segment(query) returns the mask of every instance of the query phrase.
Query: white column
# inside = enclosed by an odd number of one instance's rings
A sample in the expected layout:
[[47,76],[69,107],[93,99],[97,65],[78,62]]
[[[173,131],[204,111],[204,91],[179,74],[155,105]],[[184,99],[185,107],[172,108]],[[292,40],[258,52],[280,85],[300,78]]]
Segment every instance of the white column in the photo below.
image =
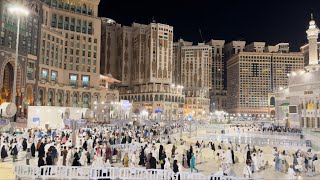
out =
[[314,65],[318,64],[318,51],[317,42],[319,31],[318,27],[316,25],[314,19],[313,21],[313,17],[311,17],[311,21],[309,23],[309,28],[306,32],[307,34],[307,38],[309,42],[309,64],[307,65]]

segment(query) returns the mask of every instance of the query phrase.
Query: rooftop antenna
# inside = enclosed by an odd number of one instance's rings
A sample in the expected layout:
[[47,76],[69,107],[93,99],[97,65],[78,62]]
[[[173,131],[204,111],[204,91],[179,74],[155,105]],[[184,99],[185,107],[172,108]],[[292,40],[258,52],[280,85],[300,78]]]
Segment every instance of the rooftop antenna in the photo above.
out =
[[311,13],[311,20],[314,20],[313,13]]
[[152,23],[156,23],[156,21],[154,17],[152,17]]

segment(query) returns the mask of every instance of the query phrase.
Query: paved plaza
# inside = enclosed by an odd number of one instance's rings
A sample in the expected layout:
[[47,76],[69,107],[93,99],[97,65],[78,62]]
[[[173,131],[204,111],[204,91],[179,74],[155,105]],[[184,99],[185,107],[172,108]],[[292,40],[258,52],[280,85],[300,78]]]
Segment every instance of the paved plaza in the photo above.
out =
[[[185,145],[180,145],[179,146],[180,142],[174,142],[177,146],[177,159],[179,163],[181,163],[182,153],[190,147],[189,145],[192,143],[193,147],[198,139],[200,143],[203,140],[206,144],[210,141],[215,140],[213,141],[216,145],[220,143],[224,140],[224,143],[226,147],[228,146],[225,137],[233,137],[231,136],[244,137],[251,140],[241,143],[241,150],[246,144],[244,143],[252,143],[256,149],[261,149],[264,151],[264,155],[265,161],[268,161],[269,167],[259,172],[255,172],[253,175],[253,178],[260,179],[289,179],[289,176],[287,174],[275,171],[273,160],[272,150],[273,146],[277,146],[281,152],[283,150],[288,150],[290,155],[298,149],[307,150],[307,147],[298,146],[285,144],[281,145],[269,144],[260,144],[256,139],[262,138],[273,139],[280,138],[299,141],[299,138],[290,136],[286,137],[284,136],[280,137],[277,135],[262,135],[258,133],[250,133],[236,134],[233,132],[229,131],[225,134],[217,133],[208,133],[207,130],[203,130],[202,131],[200,127],[198,131],[193,131],[191,135],[191,140],[189,137],[189,132],[183,132],[183,138],[186,142]],[[218,171],[219,164],[220,164],[213,152],[210,148],[204,148],[197,158],[197,163],[196,167],[199,171],[205,175],[209,175],[214,173]],[[11,158],[7,158],[5,161],[0,163],[0,179],[14,179],[15,175],[14,169],[14,165],[25,165],[25,152],[20,150],[18,157],[18,161],[13,164]],[[243,177],[242,173],[244,165],[244,153],[240,151],[235,151],[235,156],[237,161],[233,168],[234,173],[238,177]],[[305,173],[304,173],[296,179],[319,179],[320,177],[318,174],[313,177],[307,177]],[[164,145],[167,154],[171,154],[172,144]],[[30,164],[37,166],[37,163],[38,157],[31,159]],[[122,167],[122,164],[116,163],[111,166],[118,167]],[[180,133],[177,133],[171,137],[180,138]],[[183,172],[188,172],[191,170],[180,167]],[[292,158],[289,156],[285,158],[290,162],[292,161]],[[319,164],[316,160],[316,168],[318,173]],[[158,164],[156,168],[161,168]],[[138,160],[138,153],[136,153],[137,157]],[[156,145],[159,147],[159,144]]]

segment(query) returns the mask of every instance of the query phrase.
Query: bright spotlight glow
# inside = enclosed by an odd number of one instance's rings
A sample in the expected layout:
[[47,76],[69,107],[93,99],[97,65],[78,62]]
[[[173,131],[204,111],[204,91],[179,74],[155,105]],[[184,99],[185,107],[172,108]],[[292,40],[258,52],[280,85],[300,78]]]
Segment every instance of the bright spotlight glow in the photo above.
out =
[[292,74],[291,72],[292,76],[296,76],[297,75],[296,72],[292,72]]
[[23,16],[28,16],[30,12],[29,11],[27,8],[20,5],[16,5],[9,7],[8,10],[10,13]]

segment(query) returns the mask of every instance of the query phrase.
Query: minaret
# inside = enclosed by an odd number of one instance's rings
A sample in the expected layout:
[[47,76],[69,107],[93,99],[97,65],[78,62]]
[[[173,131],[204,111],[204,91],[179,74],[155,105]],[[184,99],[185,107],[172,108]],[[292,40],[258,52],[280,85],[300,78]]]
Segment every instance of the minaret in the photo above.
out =
[[319,31],[318,27],[317,27],[313,18],[313,14],[311,14],[311,21],[309,23],[309,28],[306,32],[307,34],[307,38],[309,42],[309,61],[308,65],[310,66],[319,64],[318,63],[318,51],[317,42]]

